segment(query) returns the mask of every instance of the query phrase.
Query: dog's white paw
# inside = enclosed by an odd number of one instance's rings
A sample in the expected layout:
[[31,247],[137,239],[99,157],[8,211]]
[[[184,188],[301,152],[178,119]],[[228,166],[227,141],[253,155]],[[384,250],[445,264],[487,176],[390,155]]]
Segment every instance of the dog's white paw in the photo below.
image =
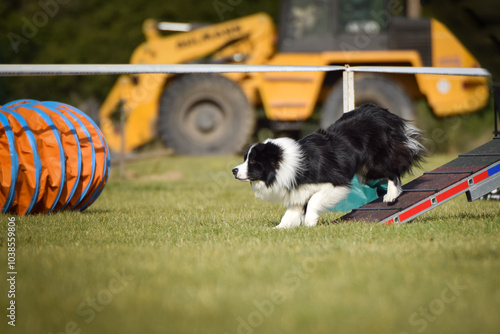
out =
[[390,203],[394,202],[399,196],[402,192],[402,189],[400,188],[394,188],[392,189],[388,189],[388,191],[386,195],[384,195],[383,200],[383,202]]
[[282,219],[282,220],[279,225],[275,226],[274,229],[287,229],[297,227],[301,225],[302,223],[302,219],[293,220],[289,219]]
[[281,220],[280,224],[275,227],[277,229],[286,229],[299,226],[303,223],[304,217],[302,206],[292,206],[287,209],[287,210]]
[[275,229],[288,229],[294,227],[290,225],[280,224],[272,228]]
[[318,217],[312,218],[313,219],[306,217],[304,224],[305,226],[312,227],[316,226],[318,222]]
[[397,185],[393,182],[389,180],[388,182],[387,193],[383,198],[383,202],[390,203],[394,202],[399,196],[403,191],[400,185],[399,181]]
[[395,201],[399,195],[398,193],[395,197],[394,194],[385,194],[383,198],[383,202],[387,203],[391,203]]

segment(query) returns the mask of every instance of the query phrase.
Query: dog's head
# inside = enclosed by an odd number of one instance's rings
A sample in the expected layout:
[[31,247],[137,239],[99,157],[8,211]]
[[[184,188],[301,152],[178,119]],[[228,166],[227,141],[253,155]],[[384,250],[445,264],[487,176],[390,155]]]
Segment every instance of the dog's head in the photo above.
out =
[[267,140],[264,142],[251,145],[244,151],[244,162],[231,170],[235,178],[242,181],[263,181],[268,187],[275,181],[278,170],[283,159],[283,148],[271,140]]

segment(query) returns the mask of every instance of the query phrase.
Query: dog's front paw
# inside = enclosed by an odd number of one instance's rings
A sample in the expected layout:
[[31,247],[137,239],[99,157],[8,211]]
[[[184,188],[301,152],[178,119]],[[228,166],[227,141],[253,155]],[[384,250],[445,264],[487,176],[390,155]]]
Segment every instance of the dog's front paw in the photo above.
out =
[[304,224],[305,226],[312,227],[316,226],[318,223],[318,218],[316,217],[312,218],[306,217]]
[[287,229],[300,226],[301,224],[301,220],[299,219],[294,220],[292,219],[286,219],[290,217],[283,217],[283,218],[280,223],[280,224],[274,227],[276,229]]
[[295,226],[283,224],[280,223],[280,224],[272,228],[275,229],[288,229],[293,227]]
[[287,229],[300,226],[301,224],[301,220],[295,220],[287,219],[284,217],[285,218],[281,220],[280,224],[274,227],[274,229]]
[[282,218],[280,224],[274,228],[281,229],[285,229],[299,226],[303,223],[304,217],[302,207],[298,206],[293,206],[295,207],[289,207]]

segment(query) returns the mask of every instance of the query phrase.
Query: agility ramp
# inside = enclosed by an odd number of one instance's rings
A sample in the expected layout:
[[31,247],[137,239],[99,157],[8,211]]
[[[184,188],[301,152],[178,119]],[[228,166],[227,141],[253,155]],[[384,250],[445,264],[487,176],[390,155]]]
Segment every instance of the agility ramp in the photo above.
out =
[[384,203],[381,197],[341,217],[338,221],[368,221],[386,225],[405,223],[428,211],[433,209],[463,193],[466,193],[468,200],[473,201],[500,187],[500,137],[495,137],[493,140],[465,154],[461,154],[455,159],[444,165],[424,174],[418,178],[404,185],[403,192],[394,203]]

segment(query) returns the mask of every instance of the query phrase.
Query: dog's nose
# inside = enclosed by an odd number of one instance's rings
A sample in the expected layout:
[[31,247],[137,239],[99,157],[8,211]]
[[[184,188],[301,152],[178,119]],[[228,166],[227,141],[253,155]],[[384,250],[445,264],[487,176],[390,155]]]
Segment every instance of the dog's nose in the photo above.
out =
[[238,168],[233,168],[232,170],[233,176],[234,174],[235,178],[238,172]]

